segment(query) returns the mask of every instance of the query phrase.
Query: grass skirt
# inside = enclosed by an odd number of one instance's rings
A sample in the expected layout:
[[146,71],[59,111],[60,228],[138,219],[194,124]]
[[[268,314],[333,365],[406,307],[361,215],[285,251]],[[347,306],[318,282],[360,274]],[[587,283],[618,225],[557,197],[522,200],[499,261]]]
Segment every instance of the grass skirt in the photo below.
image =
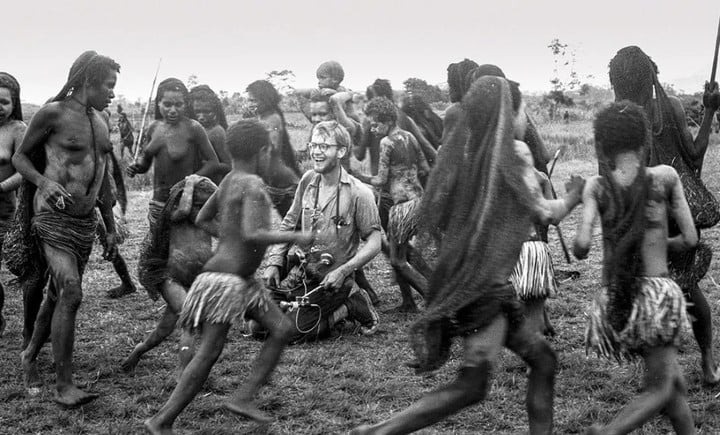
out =
[[392,206],[389,212],[388,231],[388,238],[396,243],[401,244],[407,243],[417,233],[418,217],[416,211],[417,207],[420,203],[420,198],[412,199]]
[[512,283],[518,298],[523,301],[526,300],[543,299],[556,296],[557,290],[557,286],[554,273],[554,269],[548,244],[541,241],[528,241],[523,243],[518,261],[510,277]]
[[679,346],[681,329],[690,327],[686,312],[686,301],[680,288],[672,279],[661,277],[639,277],[640,290],[632,305],[632,309],[623,330],[618,332],[609,324],[607,318],[608,290],[605,286],[595,297],[589,312],[585,336],[586,353],[593,348],[597,355],[618,361],[634,359],[643,350],[651,347],[668,346]]
[[194,330],[204,323],[233,323],[244,320],[247,311],[258,308],[266,312],[269,304],[273,303],[272,299],[267,290],[253,279],[244,279],[234,274],[215,272],[204,272],[195,279],[185,299],[179,320],[181,327]]

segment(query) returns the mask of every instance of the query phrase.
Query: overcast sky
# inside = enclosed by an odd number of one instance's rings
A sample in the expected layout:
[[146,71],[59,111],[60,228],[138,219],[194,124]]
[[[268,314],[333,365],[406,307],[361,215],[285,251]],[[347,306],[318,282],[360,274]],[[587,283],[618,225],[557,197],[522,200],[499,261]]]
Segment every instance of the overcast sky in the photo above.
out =
[[304,0],[196,0],[28,1],[5,2],[3,6],[2,34],[4,38],[0,68],[16,76],[21,84],[23,101],[39,103],[56,94],[65,81],[70,65],[81,52],[90,48],[117,60],[122,66],[116,92],[132,99],[146,99],[159,58],[163,59],[158,80],[172,76],[186,80],[192,73],[215,90],[243,91],[248,84],[273,70],[290,69],[296,74],[295,87],[315,87],[315,69],[323,60],[339,60],[346,70],[345,86],[361,91],[377,77],[388,78],[398,90],[407,77],[419,77],[433,84],[445,83],[447,65],[467,57],[479,63],[496,63],[526,91],[548,91],[553,73],[553,58],[547,46],[554,37],[575,48],[579,76],[595,75],[589,82],[607,86],[607,63],[622,46],[638,45],[655,60],[660,70],[660,80],[687,91],[698,91],[709,77],[720,8],[719,0],[595,0],[517,1],[451,0],[434,1],[382,0],[334,1]]

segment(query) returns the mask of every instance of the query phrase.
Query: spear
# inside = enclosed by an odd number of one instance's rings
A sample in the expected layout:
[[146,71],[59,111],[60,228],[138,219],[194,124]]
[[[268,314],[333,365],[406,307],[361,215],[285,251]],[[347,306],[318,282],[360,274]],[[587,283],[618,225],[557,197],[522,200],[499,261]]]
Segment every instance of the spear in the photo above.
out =
[[[564,146],[557,149],[554,156],[552,161],[551,166],[548,172],[548,180],[553,198],[553,199],[557,199],[557,195],[551,180],[551,177],[558,159],[562,155],[565,150]],[[571,258],[560,227],[559,224],[556,227],[558,235],[559,240],[567,263],[571,265]]]
[[720,20],[719,18],[716,40],[714,55],[712,70],[711,71],[710,82],[711,86],[715,79],[717,70],[718,56],[718,52],[720,48]]
[[149,97],[146,105],[144,111],[141,122],[140,131],[135,141],[134,160],[138,159],[140,148],[140,143],[144,134],[144,129],[148,111],[152,98],[161,63],[162,59],[160,57],[157,67],[156,72],[152,84]]

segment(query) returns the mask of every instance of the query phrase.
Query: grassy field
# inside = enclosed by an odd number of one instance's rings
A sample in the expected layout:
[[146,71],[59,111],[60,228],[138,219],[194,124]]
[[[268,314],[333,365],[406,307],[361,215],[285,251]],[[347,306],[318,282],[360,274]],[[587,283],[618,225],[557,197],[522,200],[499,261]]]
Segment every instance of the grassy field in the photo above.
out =
[[[205,388],[175,423],[179,433],[214,434],[258,433],[297,434],[344,433],[357,424],[378,421],[409,405],[424,393],[452,379],[458,366],[459,346],[455,346],[453,360],[432,377],[417,377],[402,363],[412,357],[406,335],[415,315],[381,314],[381,332],[368,338],[345,332],[321,343],[288,347],[270,384],[260,392],[259,405],[277,419],[268,427],[261,427],[223,411],[220,405],[243,382],[261,343],[245,337],[240,327],[232,329],[230,339]],[[16,285],[7,285],[6,307],[7,329],[0,342],[0,434],[115,434],[142,433],[142,421],[152,415],[165,401],[174,387],[177,333],[143,359],[133,374],[124,374],[119,363],[154,326],[163,311],[163,303],[150,301],[143,290],[119,301],[105,299],[104,292],[119,283],[110,264],[101,260],[97,248],[88,266],[84,282],[85,296],[78,316],[75,361],[76,380],[102,396],[94,402],[76,410],[64,410],[52,403],[53,369],[49,345],[40,353],[39,366],[45,385],[38,397],[28,397],[23,386],[19,360],[22,315],[21,296]],[[551,245],[557,269],[579,271],[578,280],[562,282],[560,296],[547,302],[558,336],[550,341],[559,356],[555,401],[556,433],[581,433],[593,422],[606,422],[639,391],[643,368],[637,364],[622,365],[586,356],[583,348],[584,309],[599,282],[601,253],[599,231],[589,260],[565,264],[555,230],[551,230]],[[523,363],[509,352],[503,352],[494,370],[494,381],[487,401],[462,412],[421,433],[462,434],[477,433],[514,434],[527,432],[527,419],[524,407],[526,373]],[[565,143],[571,147],[565,159],[559,162],[553,177],[558,191],[572,172],[590,177],[596,170],[589,122],[554,124],[541,129],[551,149]],[[720,387],[706,388],[701,385],[698,349],[690,332],[683,335],[681,363],[689,388],[689,401],[699,433],[720,434]],[[133,180],[128,219],[133,233],[120,250],[135,271],[140,242],[146,230],[147,202],[150,196],[146,180]],[[387,260],[381,256],[371,263],[367,272],[383,301],[381,311],[399,304],[398,288],[393,283]],[[711,303],[716,337],[720,332],[719,280],[720,268],[716,260],[700,285]],[[705,180],[715,194],[720,195],[720,139],[715,135],[705,163]],[[672,431],[666,419],[657,418],[636,433],[655,434]],[[579,214],[577,210],[561,225],[566,241],[572,241]],[[308,140],[301,119],[292,118],[294,143]],[[704,231],[703,238],[720,251],[719,229]],[[6,285],[12,277],[4,270],[0,278]],[[715,338],[715,352],[720,356],[719,338]]]

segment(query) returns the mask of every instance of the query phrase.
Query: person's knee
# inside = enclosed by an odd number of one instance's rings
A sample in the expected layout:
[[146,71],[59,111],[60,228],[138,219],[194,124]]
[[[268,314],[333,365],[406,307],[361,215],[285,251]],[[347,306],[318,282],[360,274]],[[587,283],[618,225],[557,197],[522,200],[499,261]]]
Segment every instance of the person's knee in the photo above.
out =
[[557,369],[558,360],[555,352],[545,340],[540,340],[535,346],[534,345],[525,359],[533,372],[548,376],[554,376]]
[[484,400],[487,394],[489,387],[490,369],[491,365],[489,361],[482,361],[476,366],[468,366],[460,368],[457,379],[445,388],[446,391],[456,394],[457,398],[463,402],[463,406],[469,406]]
[[64,276],[57,279],[59,295],[61,300],[68,306],[77,308],[82,301],[81,280],[76,276]]

